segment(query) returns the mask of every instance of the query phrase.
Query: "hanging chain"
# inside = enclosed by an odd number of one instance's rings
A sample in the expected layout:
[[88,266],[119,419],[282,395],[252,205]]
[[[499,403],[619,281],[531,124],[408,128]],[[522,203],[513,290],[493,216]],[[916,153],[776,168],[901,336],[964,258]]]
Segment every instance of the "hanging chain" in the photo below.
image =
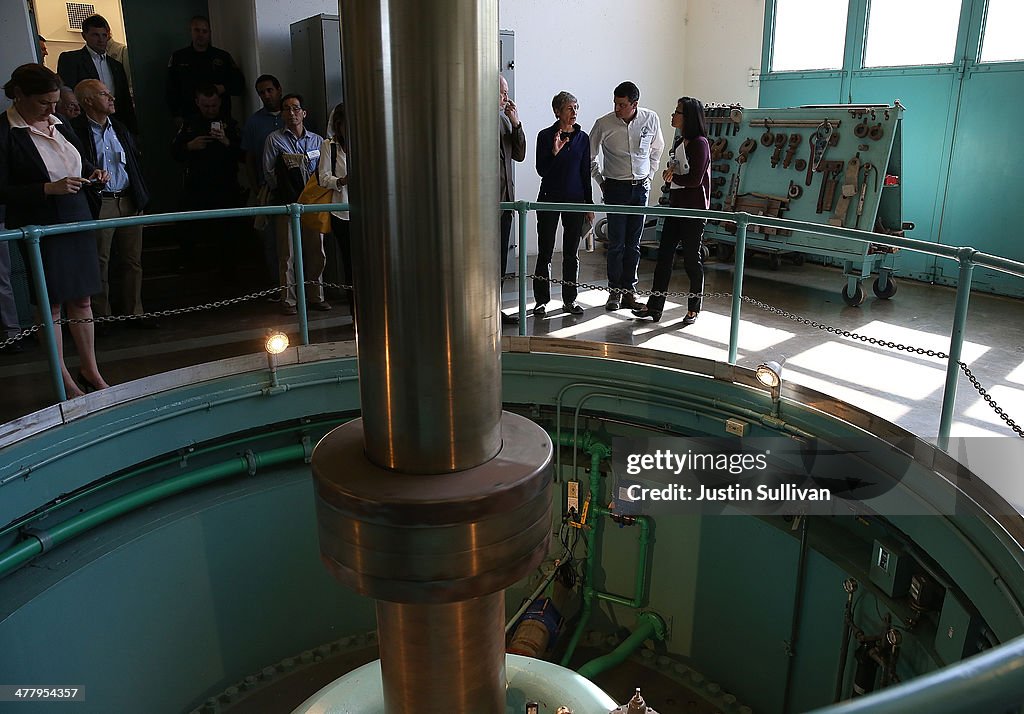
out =
[[[779,317],[832,334],[861,342],[899,351],[936,358],[948,361],[949,355],[943,352],[875,338],[815,321],[773,306],[751,297],[745,295],[740,298],[745,303]],[[732,299],[732,293],[722,292],[707,292],[703,293],[633,290],[603,286],[590,283],[578,283],[533,275],[529,275],[526,279],[539,280],[562,286],[574,286],[580,289],[595,290],[613,293],[628,293],[639,296],[653,296],[677,299],[699,297],[709,299]],[[959,360],[957,364],[982,398],[1007,426],[1023,439],[1024,431],[995,401],[974,375],[965,362]],[[518,279],[518,274],[510,274],[504,277]]]
[[[748,296],[741,296],[742,301],[761,310],[788,320],[838,336],[885,348],[939,359],[948,360],[950,356],[943,352],[880,339],[836,327],[803,317]],[[226,307],[266,297],[281,291],[279,286],[233,298],[214,301],[195,306],[151,312],[137,315],[125,315],[96,317],[89,319],[62,318],[55,321],[55,325],[93,323],[124,323],[137,320],[177,316]],[[726,299],[732,299],[732,292],[706,292],[702,293],[641,290],[617,288],[591,283],[568,281],[529,274],[526,279],[543,281],[554,285],[575,287],[579,290],[591,290],[619,294],[629,294],[644,297]],[[958,366],[981,397],[1006,425],[1020,437],[1024,439],[1024,429],[1000,407],[978,380],[965,362],[959,360]],[[43,325],[35,324],[0,342],[0,350],[42,330]],[[309,280],[304,282],[306,286],[321,284],[325,287],[348,291],[353,286]],[[518,273],[507,273],[501,278],[518,280]]]

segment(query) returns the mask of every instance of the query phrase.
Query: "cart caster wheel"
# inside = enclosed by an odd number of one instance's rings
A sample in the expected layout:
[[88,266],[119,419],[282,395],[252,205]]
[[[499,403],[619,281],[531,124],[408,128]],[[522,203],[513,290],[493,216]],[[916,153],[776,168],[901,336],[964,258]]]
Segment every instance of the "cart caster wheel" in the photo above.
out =
[[782,260],[781,256],[777,253],[771,253],[769,256],[769,266],[771,270],[776,271],[780,269],[782,265]]
[[858,306],[864,302],[866,295],[863,285],[858,281],[855,292],[851,296],[848,292],[848,286],[844,286],[841,292],[844,302],[848,305],[852,307]]
[[805,264],[806,260],[805,254],[801,253],[794,253],[792,259],[793,265],[797,266],[801,266]]
[[702,263],[707,262],[710,257],[710,250],[707,246],[702,244],[700,248],[700,257]]
[[872,286],[874,294],[881,299],[888,299],[894,296],[897,292],[897,285],[892,277],[889,277],[885,290],[880,289],[880,281],[876,278]]
[[723,243],[719,243],[716,251],[718,259],[727,262],[733,259],[735,252],[734,246]]
[[594,231],[596,238],[602,242],[607,242],[608,238],[607,231],[607,218],[602,218],[594,225]]

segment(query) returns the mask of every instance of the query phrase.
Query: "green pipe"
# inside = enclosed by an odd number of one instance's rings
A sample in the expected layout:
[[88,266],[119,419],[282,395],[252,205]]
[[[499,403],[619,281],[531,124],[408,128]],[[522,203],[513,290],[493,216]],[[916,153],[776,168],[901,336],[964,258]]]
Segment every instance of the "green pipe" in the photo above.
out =
[[59,402],[68,400],[63,380],[60,357],[58,353],[56,339],[50,306],[50,302],[41,255],[40,242],[43,232],[40,228],[33,227],[26,230],[25,234],[28,245],[30,260],[30,269],[32,273],[36,296],[37,307],[42,321],[42,329],[44,342],[46,346],[49,365],[51,382]]
[[[258,390],[213,401],[207,401],[141,421],[134,422],[120,429],[105,432],[94,438],[64,450],[26,468],[20,470],[0,482],[0,486],[4,486],[7,482],[17,479],[22,479],[34,471],[61,459],[99,444],[159,423],[175,419],[191,413],[207,411],[236,402],[253,398],[270,396],[264,388]],[[290,387],[295,389],[356,381],[358,377],[353,375],[315,380]]]
[[665,624],[661,617],[652,612],[638,613],[638,623],[632,634],[611,652],[586,663],[577,670],[580,675],[592,680],[598,675],[622,663],[647,640],[653,637],[659,640],[664,640],[667,629]]
[[107,480],[80,491],[46,508],[15,521],[0,530],[1,537],[30,523],[48,516],[82,499],[105,489],[170,465],[182,463],[184,459],[194,458],[210,453],[227,450],[258,440],[262,441],[281,435],[304,431],[325,425],[334,426],[346,423],[350,419],[324,419],[245,436],[190,451],[185,457],[177,454],[149,463],[143,467],[130,470],[113,479]]
[[946,369],[946,376],[940,415],[937,445],[940,449],[947,450],[954,412],[963,341],[966,327],[973,268],[973,249],[966,248],[961,250],[959,257],[960,268],[948,359]]
[[737,230],[734,257],[734,268],[730,330],[728,354],[728,364],[733,365],[737,364],[743,278],[745,261],[745,249],[749,214],[740,213],[737,219],[736,226]]
[[102,524],[140,508],[163,499],[228,477],[250,472],[255,473],[261,468],[267,468],[297,460],[305,460],[305,447],[300,444],[275,449],[259,454],[253,454],[252,462],[244,457],[238,457],[160,482],[115,499],[69,519],[44,532],[39,533],[39,537],[30,537],[0,554],[0,578],[4,577],[44,551],[43,541],[47,542],[46,550],[70,540]]
[[527,223],[528,205],[524,202],[517,202],[519,238],[518,253],[519,273],[518,286],[519,290],[518,307],[519,322],[518,327],[518,333],[521,337],[526,335],[526,277],[529,272],[527,250]]
[[591,525],[586,530],[587,557],[584,564],[583,581],[583,606],[578,623],[561,662],[562,666],[567,666],[589,621],[595,599],[637,609],[644,606],[646,598],[647,567],[650,538],[650,519],[646,516],[636,516],[636,521],[640,526],[638,562],[636,566],[634,597],[630,598],[596,589],[593,584],[596,567],[596,546],[601,524],[600,517],[618,515],[602,505],[600,466],[601,460],[611,457],[611,449],[587,433],[577,436],[563,435],[559,433],[555,438],[560,445],[576,447],[591,455],[591,464],[589,484],[590,500],[588,519]]

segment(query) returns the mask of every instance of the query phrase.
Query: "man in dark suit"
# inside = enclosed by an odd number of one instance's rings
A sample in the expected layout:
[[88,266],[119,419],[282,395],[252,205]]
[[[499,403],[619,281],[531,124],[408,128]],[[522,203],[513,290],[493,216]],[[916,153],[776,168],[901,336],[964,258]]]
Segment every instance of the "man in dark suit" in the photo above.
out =
[[106,19],[100,15],[92,15],[82,22],[82,35],[87,45],[79,50],[60,53],[58,61],[58,73],[67,86],[74,88],[84,79],[95,79],[104,83],[115,100],[117,108],[116,118],[126,126],[133,134],[138,135],[138,123],[125,69],[121,63],[106,54],[108,44],[110,37],[110,26]]
[[[526,154],[526,138],[516,105],[509,97],[509,88],[506,79],[499,75],[499,174],[500,202],[515,201],[514,162],[523,162]],[[502,211],[500,221],[500,254],[499,287],[507,266],[513,211]],[[501,313],[501,324],[518,324],[519,316]],[[527,246],[520,246],[520,250],[525,250]]]
[[[149,198],[136,145],[126,126],[113,117],[115,103],[107,87],[100,80],[87,79],[76,85],[76,95],[82,108],[82,114],[70,122],[81,142],[84,157],[91,163],[108,171],[109,179],[99,194],[100,204],[97,218],[103,219],[138,215],[144,210]],[[121,274],[123,313],[130,315],[144,314],[141,297],[142,281],[142,226],[134,225],[96,231],[102,289],[93,299],[94,315],[110,316],[108,271],[112,246],[116,240]],[[135,319],[126,323],[129,327],[153,329],[158,325],[151,319]]]

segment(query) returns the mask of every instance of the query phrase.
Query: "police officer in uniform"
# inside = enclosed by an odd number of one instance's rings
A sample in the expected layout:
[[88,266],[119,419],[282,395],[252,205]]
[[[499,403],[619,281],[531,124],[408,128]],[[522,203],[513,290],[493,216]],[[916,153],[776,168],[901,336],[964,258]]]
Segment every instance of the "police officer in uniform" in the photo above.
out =
[[244,89],[244,76],[229,53],[210,44],[211,35],[209,19],[198,14],[190,20],[191,45],[173,52],[168,65],[167,90],[167,101],[172,114],[179,126],[187,119],[197,114],[198,110],[194,98],[197,87],[209,85],[214,86],[221,101],[222,117],[231,117],[231,96],[242,96]]

